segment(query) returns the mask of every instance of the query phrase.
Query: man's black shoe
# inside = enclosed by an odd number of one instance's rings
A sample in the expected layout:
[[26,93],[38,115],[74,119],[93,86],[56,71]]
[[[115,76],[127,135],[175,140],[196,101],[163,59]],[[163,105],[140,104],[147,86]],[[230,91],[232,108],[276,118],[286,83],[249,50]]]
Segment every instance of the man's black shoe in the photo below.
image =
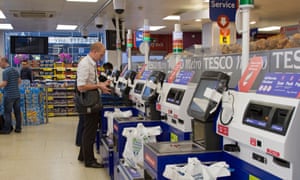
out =
[[97,162],[92,162],[94,163],[86,164],[85,167],[92,168],[104,168],[104,165]]
[[21,133],[21,129],[15,129],[16,134],[17,133]]
[[0,131],[0,134],[10,134],[10,131],[2,131],[4,130]]
[[83,161],[85,160],[83,158],[79,158],[78,156],[78,161],[84,162]]

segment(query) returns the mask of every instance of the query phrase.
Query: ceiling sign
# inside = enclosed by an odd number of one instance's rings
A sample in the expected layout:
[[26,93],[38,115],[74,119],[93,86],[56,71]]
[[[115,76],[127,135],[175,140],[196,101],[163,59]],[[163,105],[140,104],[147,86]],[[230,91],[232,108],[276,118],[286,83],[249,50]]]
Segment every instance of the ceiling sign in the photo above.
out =
[[238,4],[238,0],[210,0],[210,10],[209,8],[210,15],[210,19],[213,21],[218,21],[219,16],[227,16],[229,20],[229,21],[234,22],[235,20],[236,8],[237,10]]
[[230,22],[229,17],[223,14],[219,16],[217,20],[217,23],[220,28],[226,28],[229,24]]

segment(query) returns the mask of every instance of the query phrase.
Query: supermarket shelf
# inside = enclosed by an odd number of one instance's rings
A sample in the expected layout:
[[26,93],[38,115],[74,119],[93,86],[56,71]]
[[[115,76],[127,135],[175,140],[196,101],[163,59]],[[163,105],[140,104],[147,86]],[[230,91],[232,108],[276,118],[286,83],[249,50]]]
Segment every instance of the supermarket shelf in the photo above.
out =
[[75,112],[67,112],[65,113],[54,113],[54,116],[74,116],[79,114]]
[[[73,100],[75,95],[74,80],[70,81],[62,80],[54,80],[47,84],[47,95],[46,99],[48,100],[48,106],[46,107],[48,111],[48,116],[50,117],[57,116],[61,116],[78,115],[75,111],[75,105]],[[65,84],[67,83],[68,85]]]
[[[75,88],[73,87],[61,88],[55,87],[57,88],[51,88],[54,90],[75,90]],[[49,91],[48,90],[48,92],[49,92]]]

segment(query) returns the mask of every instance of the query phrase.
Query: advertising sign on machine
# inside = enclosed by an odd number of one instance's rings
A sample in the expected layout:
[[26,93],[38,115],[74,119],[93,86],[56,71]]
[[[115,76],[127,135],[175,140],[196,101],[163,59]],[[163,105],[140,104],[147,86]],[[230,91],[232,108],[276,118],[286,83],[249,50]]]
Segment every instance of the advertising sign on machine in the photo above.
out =
[[262,57],[252,57],[250,61],[241,78],[238,84],[240,92],[248,92],[251,88],[255,81],[257,76],[259,75],[261,68],[262,70],[263,65],[263,61]]
[[290,73],[289,74],[285,73],[267,73],[257,91],[257,93],[262,94],[267,94],[271,95],[287,97],[296,98],[300,98],[300,74]]

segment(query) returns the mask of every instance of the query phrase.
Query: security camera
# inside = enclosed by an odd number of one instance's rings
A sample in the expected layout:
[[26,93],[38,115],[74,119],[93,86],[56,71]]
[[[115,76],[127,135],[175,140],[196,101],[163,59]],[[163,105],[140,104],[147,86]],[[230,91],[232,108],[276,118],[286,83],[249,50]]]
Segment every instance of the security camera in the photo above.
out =
[[95,19],[95,26],[98,28],[102,28],[104,23],[103,20],[103,18],[99,16],[98,15]]
[[86,39],[88,37],[88,33],[87,29],[83,29],[81,33],[82,37]]
[[113,5],[114,9],[117,14],[122,14],[124,12],[126,4],[126,0],[113,0]]

